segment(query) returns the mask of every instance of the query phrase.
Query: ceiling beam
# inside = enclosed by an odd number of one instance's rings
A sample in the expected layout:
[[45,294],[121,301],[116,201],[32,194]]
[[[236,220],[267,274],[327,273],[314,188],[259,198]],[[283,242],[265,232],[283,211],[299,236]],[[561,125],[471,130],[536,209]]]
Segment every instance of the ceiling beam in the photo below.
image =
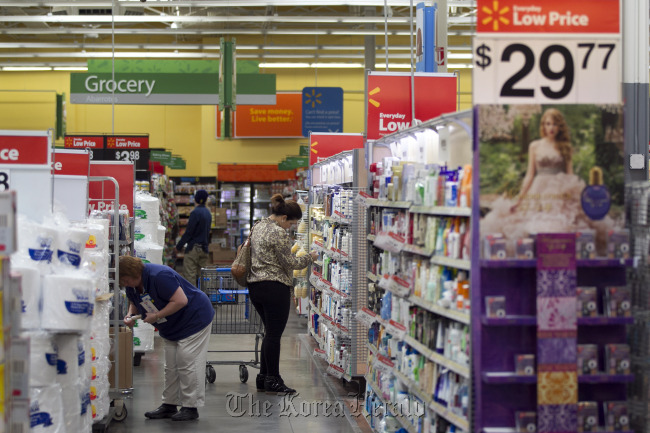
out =
[[[130,28],[126,29],[118,28],[113,31],[117,35],[158,35],[162,36],[177,35],[198,35],[202,36],[225,35],[321,35],[344,36],[364,36],[368,35],[381,36],[385,34],[383,30],[357,29],[274,29],[270,30],[254,29],[234,29],[230,28],[216,29],[188,29],[184,28],[174,29]],[[89,37],[96,37],[100,35],[111,35],[113,30],[109,28],[53,28],[41,29],[19,28],[0,28],[0,34],[7,35],[68,35],[72,34],[85,35]],[[456,36],[475,36],[475,31],[454,31],[449,33]],[[388,34],[392,36],[409,36],[411,32],[404,30],[400,31],[389,30]]]
[[[302,6],[314,6],[314,0],[172,0],[168,1],[160,0],[147,0],[147,7],[173,7],[186,8],[225,7],[229,8],[236,7],[248,7],[287,6],[291,7]],[[70,7],[93,7],[110,8],[114,3],[109,0],[84,1],[64,0],[24,0],[20,1],[0,0],[0,7]],[[367,6],[384,7],[384,0],[317,0],[318,6]],[[476,7],[476,0],[448,0],[448,7]],[[122,7],[142,7],[142,2],[138,0],[118,0],[117,4]],[[403,6],[410,7],[411,0],[387,0],[388,6]]]

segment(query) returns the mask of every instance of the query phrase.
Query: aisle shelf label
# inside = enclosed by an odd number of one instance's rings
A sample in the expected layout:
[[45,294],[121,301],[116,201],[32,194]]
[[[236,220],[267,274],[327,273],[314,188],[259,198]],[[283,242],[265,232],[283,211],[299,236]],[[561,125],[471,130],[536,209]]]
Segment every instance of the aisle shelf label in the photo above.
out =
[[380,279],[381,278],[369,271],[367,273],[367,278],[374,282],[378,282]]
[[393,362],[387,357],[383,355],[379,354],[374,359],[374,368],[384,373],[392,374],[394,370],[395,366]]
[[391,319],[386,324],[386,331],[394,337],[400,340],[403,340],[406,334],[406,327],[402,324],[395,321]]
[[392,232],[380,232],[376,237],[374,242],[374,246],[383,250],[395,253],[399,253],[402,249],[405,243],[405,239],[400,235],[396,233]]
[[360,191],[355,197],[353,201],[364,206],[365,208],[369,207],[368,199],[371,199],[372,197],[371,195],[364,191]]
[[321,313],[321,317],[322,317],[331,323],[333,322],[333,319],[331,317],[324,313]]
[[356,319],[357,321],[363,324],[367,327],[371,327],[373,323],[377,321],[377,315],[366,307],[364,307],[356,313]]
[[409,282],[400,278],[396,275],[392,275],[389,280],[389,290],[398,296],[403,297],[409,297],[411,290],[411,286]]
[[327,373],[338,379],[344,378],[343,377],[345,372],[344,372],[343,368],[337,366],[332,364],[329,364],[327,371]]
[[314,348],[313,356],[317,358],[320,358],[326,361],[327,361],[327,355],[324,349],[316,348],[315,350]]

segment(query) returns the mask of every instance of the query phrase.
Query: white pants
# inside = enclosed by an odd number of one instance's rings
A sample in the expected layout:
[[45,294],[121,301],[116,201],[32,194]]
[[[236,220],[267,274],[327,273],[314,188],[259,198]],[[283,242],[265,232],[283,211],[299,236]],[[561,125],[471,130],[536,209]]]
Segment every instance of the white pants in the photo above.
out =
[[163,338],[164,344],[165,362],[164,378],[165,382],[162,398],[163,403],[186,407],[196,408],[204,406],[205,396],[205,374],[207,358],[207,352],[212,324],[200,331],[184,339],[177,341],[171,341]]

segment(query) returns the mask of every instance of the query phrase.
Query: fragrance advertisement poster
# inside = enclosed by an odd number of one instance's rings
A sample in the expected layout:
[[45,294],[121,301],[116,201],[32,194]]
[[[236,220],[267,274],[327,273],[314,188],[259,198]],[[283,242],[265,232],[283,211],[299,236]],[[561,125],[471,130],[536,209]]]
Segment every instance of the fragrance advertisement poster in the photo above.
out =
[[578,258],[608,257],[608,242],[622,232],[624,225],[623,111],[621,105],[539,105],[481,105],[477,106],[480,174],[480,236],[485,240],[488,235],[492,245],[485,244],[485,255],[491,257],[494,245],[501,244],[499,258],[529,258],[526,253],[534,235],[541,233],[576,233],[579,248],[584,244],[585,251],[579,253]]

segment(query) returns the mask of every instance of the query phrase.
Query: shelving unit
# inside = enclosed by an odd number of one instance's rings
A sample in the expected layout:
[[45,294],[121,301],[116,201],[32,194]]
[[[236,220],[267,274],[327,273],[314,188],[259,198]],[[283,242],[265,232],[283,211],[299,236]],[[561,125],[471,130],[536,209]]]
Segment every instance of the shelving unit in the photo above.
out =
[[[450,206],[425,206],[410,200],[387,200],[368,197],[364,199],[372,219],[368,224],[374,231],[365,236],[370,252],[366,282],[371,288],[372,299],[368,307],[377,316],[363,321],[372,325],[369,334],[378,334],[379,348],[371,342],[367,346],[370,352],[366,405],[387,390],[388,384],[410,402],[421,402],[426,410],[417,427],[408,422],[400,423],[408,431],[429,431],[428,427],[438,423],[451,424],[458,431],[471,431],[471,393],[472,384],[471,353],[468,347],[452,354],[450,348],[454,345],[442,341],[436,346],[432,340],[426,342],[421,338],[441,332],[451,334],[451,328],[458,335],[468,335],[471,316],[468,304],[456,309],[456,300],[450,305],[442,301],[441,281],[437,281],[438,288],[432,291],[424,287],[421,281],[436,281],[434,269],[442,270],[457,277],[472,270],[471,258],[460,250],[456,256],[448,252],[436,254],[434,245],[416,244],[411,229],[416,218],[431,224],[451,219],[469,229],[472,210],[466,207]],[[388,136],[369,145],[374,162],[382,156],[396,156],[393,151],[387,154],[388,145],[404,136],[413,136],[429,129],[454,129],[455,133],[449,136],[449,147],[454,147],[447,156],[453,167],[470,164],[472,160],[471,141],[472,116],[469,111],[436,119],[416,127]],[[412,379],[402,369],[405,350],[418,355],[419,380]],[[437,391],[438,383],[447,380],[457,382],[459,394],[447,400]],[[384,228],[385,212],[407,222]],[[430,325],[429,331],[422,327],[422,335],[418,336],[419,316]],[[388,301],[390,295],[391,308],[382,315],[381,310]],[[396,404],[393,400],[389,402],[382,399],[383,403]],[[403,346],[402,353],[394,352]],[[382,342],[388,336],[388,345]]]
[[[365,290],[366,258],[366,222],[365,207],[353,200],[367,182],[364,176],[363,155],[360,150],[340,153],[312,166],[312,184],[309,201],[309,249],[319,251],[320,257],[312,266],[309,278],[310,292],[309,332],[316,340],[320,349],[326,351],[329,372],[348,380],[365,375],[367,355],[365,328],[352,319],[352,313],[366,304],[367,294]],[[340,173],[335,173],[328,165],[333,164],[339,167],[339,163],[348,167]]]

